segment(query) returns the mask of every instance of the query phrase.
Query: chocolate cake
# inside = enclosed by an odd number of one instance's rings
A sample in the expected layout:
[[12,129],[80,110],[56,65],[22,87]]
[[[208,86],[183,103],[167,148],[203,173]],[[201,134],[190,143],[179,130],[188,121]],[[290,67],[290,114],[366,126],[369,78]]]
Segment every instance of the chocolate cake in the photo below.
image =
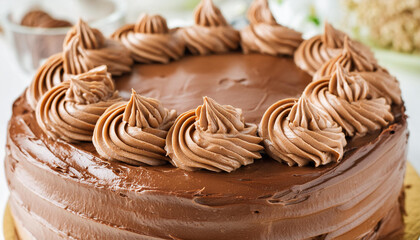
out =
[[327,23],[323,34],[304,41],[299,33],[275,22],[266,0],[254,0],[248,11],[249,26],[239,31],[231,27],[211,0],[202,0],[195,10],[195,24],[189,27],[169,29],[164,18],[157,15],[142,15],[135,24],[126,25],[107,38],[81,20],[69,32],[63,45],[63,52],[53,56],[40,68],[25,93],[15,101],[8,131],[5,166],[10,193],[9,202],[20,239],[398,239],[403,231],[404,194],[403,190],[408,132],[405,112],[398,81],[377,63],[369,49]]

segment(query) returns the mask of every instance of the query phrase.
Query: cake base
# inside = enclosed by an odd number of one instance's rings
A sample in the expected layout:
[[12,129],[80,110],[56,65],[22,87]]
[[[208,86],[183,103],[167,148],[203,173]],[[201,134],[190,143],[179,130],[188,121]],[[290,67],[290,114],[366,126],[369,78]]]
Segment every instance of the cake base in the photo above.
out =
[[[412,165],[408,162],[404,185],[405,191],[405,205],[406,215],[404,216],[405,226],[404,240],[417,240],[420,236],[420,205],[418,204],[420,201],[420,177]],[[23,229],[15,224],[12,214],[8,205],[6,205],[3,227],[4,235],[5,240],[26,240],[26,236],[19,237],[20,234],[25,234]]]

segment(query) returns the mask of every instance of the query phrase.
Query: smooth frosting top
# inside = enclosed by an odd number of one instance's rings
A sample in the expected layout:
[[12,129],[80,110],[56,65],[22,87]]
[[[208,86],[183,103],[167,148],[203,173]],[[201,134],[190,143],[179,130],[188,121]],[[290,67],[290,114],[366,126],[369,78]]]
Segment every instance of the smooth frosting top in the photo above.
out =
[[221,13],[221,12],[214,4],[212,0],[202,0],[195,10],[194,15],[195,25],[181,29],[181,35],[185,43],[188,50],[195,55],[207,55],[211,53],[224,53],[238,48],[240,39],[239,32],[231,27]]
[[191,110],[179,116],[170,130],[166,139],[166,148],[168,156],[171,158],[171,163],[177,167],[190,171],[201,169],[219,172],[222,171],[230,172],[235,170],[243,165],[247,165],[253,163],[254,159],[262,158],[259,152],[264,149],[260,144],[261,138],[257,136],[257,125],[245,123],[242,114],[242,110],[233,107],[229,105],[221,105],[210,98],[204,96],[203,103],[195,111]]
[[176,117],[176,111],[166,109],[158,100],[141,96],[133,90],[129,102],[120,102],[115,104],[108,108],[104,114],[100,117],[95,127],[93,138],[93,143],[98,153],[103,157],[109,160],[116,160],[135,165],[147,164],[148,165],[159,165],[169,162],[164,149],[167,132],[172,125]]
[[137,62],[146,63],[158,62],[161,63],[167,63],[171,60],[176,60],[183,56],[185,49],[185,45],[176,30],[171,30],[168,28],[166,20],[161,15],[153,15],[143,14],[135,24],[130,24],[122,27],[112,34],[112,38],[122,43],[131,53],[132,58]]
[[254,0],[248,11],[248,20],[250,21],[250,25],[240,31],[242,49],[244,53],[255,52],[272,55],[293,55],[295,51],[303,40],[300,33],[277,23],[270,11],[267,0]]
[[102,78],[98,78],[97,73],[107,67],[100,67],[100,69],[94,69],[85,74],[72,77],[67,81],[63,82],[46,92],[38,103],[36,110],[36,118],[39,125],[49,136],[55,139],[60,138],[70,142],[83,141],[91,141],[92,135],[96,122],[102,113],[111,105],[119,100],[118,92],[114,90],[113,86],[109,85],[110,79],[110,75],[106,73],[102,74]]

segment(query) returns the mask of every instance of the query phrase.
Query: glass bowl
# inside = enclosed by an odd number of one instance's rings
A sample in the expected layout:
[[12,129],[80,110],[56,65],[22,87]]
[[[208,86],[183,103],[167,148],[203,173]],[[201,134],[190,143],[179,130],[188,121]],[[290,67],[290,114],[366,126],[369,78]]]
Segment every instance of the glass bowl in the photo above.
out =
[[3,18],[4,29],[9,43],[14,51],[18,63],[23,70],[28,73],[34,72],[42,63],[45,59],[54,54],[62,51],[63,40],[70,27],[50,28],[45,28],[29,27],[20,25],[20,21],[24,15],[31,10],[42,10],[56,18],[70,21],[74,25],[80,17],[91,26],[99,29],[107,36],[114,31],[124,23],[126,10],[126,2],[123,0],[40,0],[36,1],[32,0],[9,1],[7,14]]

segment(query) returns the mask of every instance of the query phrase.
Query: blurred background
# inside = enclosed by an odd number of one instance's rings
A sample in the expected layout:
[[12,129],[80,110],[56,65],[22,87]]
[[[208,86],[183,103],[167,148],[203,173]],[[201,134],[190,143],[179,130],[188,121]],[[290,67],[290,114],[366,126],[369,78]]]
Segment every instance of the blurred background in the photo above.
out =
[[[167,19],[170,27],[192,25],[192,13],[199,0],[12,0],[0,0],[0,158],[4,157],[4,151],[7,122],[10,116],[12,103],[24,90],[32,79],[34,72],[47,57],[61,50],[64,37],[69,28],[80,16],[93,27],[99,28],[105,35],[109,35],[116,29],[126,23],[132,23],[144,12],[161,14]],[[362,42],[372,47],[378,61],[399,79],[409,118],[410,137],[408,158],[420,171],[420,0],[270,0],[270,7],[278,22],[301,32],[307,38],[322,32],[324,21],[328,21],[336,27]],[[227,20],[235,27],[240,29],[247,24],[246,12],[251,0],[213,0],[219,6]],[[2,160],[0,166],[0,217],[3,216],[4,205],[8,196]],[[46,26],[34,27],[29,11],[38,18],[42,16],[54,23],[54,28]]]

